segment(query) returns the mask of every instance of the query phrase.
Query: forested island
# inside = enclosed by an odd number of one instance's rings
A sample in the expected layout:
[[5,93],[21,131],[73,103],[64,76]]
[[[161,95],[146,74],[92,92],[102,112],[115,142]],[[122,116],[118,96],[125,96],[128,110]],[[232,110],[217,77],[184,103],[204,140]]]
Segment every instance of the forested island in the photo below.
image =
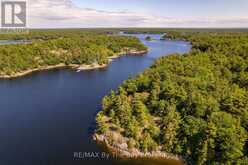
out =
[[128,54],[143,54],[147,52],[147,49],[137,38],[124,36],[110,35],[105,34],[104,31],[98,32],[99,31],[75,30],[34,30],[27,34],[0,34],[0,40],[23,41],[28,41],[28,44],[0,45],[0,78],[10,78],[22,76],[36,71],[57,68],[66,67],[82,69],[90,69],[106,67],[112,57],[117,57]]
[[145,40],[150,41],[152,41],[152,38],[149,36],[148,35],[145,39]]
[[241,32],[168,32],[163,39],[186,40],[192,42],[192,49],[190,53],[182,55],[176,54],[160,58],[148,69],[141,74],[124,82],[117,91],[111,93],[102,100],[102,111],[96,116],[97,128],[94,139],[101,143],[104,143],[108,148],[124,157],[156,157],[171,158],[185,161],[187,164],[200,165],[229,165],[236,164],[243,165],[248,164],[248,48],[248,34]]

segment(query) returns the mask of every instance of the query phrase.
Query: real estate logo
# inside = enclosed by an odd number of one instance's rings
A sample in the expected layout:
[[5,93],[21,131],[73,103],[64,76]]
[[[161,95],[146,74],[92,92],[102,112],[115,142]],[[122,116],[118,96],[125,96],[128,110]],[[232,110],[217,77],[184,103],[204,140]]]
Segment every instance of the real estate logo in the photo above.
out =
[[4,28],[25,28],[27,23],[27,6],[26,1],[13,1],[10,0],[6,1],[2,1],[1,4],[1,27]]

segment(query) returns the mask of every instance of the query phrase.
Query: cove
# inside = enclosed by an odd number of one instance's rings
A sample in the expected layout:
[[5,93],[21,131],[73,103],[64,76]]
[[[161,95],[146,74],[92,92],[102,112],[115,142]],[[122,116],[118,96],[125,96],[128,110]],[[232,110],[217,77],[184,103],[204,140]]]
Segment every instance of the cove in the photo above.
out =
[[[142,160],[133,161],[124,161],[118,160],[114,157],[110,158],[106,156],[104,150],[97,145],[93,141],[91,136],[94,130],[95,116],[101,107],[101,99],[112,90],[117,89],[120,84],[125,80],[140,73],[153,64],[154,60],[162,56],[174,53],[186,53],[192,48],[189,43],[181,41],[160,41],[160,35],[148,35],[157,40],[149,41],[144,40],[147,35],[141,34],[135,35],[150,49],[148,54],[143,56],[125,56],[115,60],[105,69],[77,72],[67,69],[55,70],[36,73],[20,78],[12,80],[0,80],[0,164],[7,165],[75,165],[79,164],[124,165],[135,165],[137,164],[150,165],[162,163],[165,165],[178,165],[178,163],[168,160],[167,162]],[[93,156],[89,153],[93,153],[99,157]]]

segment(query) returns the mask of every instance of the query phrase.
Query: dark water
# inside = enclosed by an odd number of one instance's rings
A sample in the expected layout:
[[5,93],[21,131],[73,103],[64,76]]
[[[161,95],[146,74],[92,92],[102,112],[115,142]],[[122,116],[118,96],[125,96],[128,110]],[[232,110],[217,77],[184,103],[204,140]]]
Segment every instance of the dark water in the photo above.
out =
[[[99,161],[99,158],[80,158],[74,157],[75,152],[97,152],[100,154],[104,154],[100,148],[91,140],[91,134],[94,128],[94,119],[96,114],[100,109],[100,105],[102,97],[118,87],[121,83],[129,77],[134,76],[141,72],[152,64],[154,60],[160,56],[177,52],[181,54],[190,50],[190,46],[187,42],[169,41],[154,41],[150,42],[144,41],[145,35],[136,35],[150,48],[150,52],[145,56],[127,56],[116,60],[106,69],[102,70],[86,71],[78,73],[72,70],[61,70],[36,73],[25,77],[14,80],[0,80],[0,165],[65,165],[90,164],[111,165],[162,164],[157,161],[149,162],[148,160],[130,161],[120,161],[103,158]],[[163,165],[175,165],[176,163],[169,161]],[[150,35],[154,38],[159,39],[160,35]]]

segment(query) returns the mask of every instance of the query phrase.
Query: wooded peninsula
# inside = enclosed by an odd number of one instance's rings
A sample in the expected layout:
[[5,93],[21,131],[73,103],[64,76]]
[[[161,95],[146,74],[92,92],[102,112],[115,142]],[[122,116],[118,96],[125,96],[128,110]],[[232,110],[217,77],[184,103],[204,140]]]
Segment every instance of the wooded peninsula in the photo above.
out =
[[200,165],[230,165],[234,164],[243,165],[248,164],[248,33],[242,32],[189,32],[175,31],[166,33],[163,39],[184,40],[188,41],[192,43],[192,49],[190,53],[182,55],[176,54],[160,58],[148,69],[141,74],[124,82],[117,91],[113,91],[102,100],[102,111],[98,113],[96,120],[97,122],[97,131],[95,135],[96,140],[104,143],[113,150],[117,151],[122,156],[137,156],[143,157],[147,155],[155,155],[184,160],[187,164]]
[[69,67],[83,69],[91,69],[105,67],[109,62],[109,58],[129,54],[143,54],[147,52],[147,48],[137,39],[138,38],[114,35],[109,35],[101,31],[101,33],[92,31],[82,30],[33,30],[26,34],[0,34],[0,40],[23,41],[23,43],[6,45],[0,45],[0,78],[10,78],[22,76],[31,73],[35,71],[51,69],[63,67]]

